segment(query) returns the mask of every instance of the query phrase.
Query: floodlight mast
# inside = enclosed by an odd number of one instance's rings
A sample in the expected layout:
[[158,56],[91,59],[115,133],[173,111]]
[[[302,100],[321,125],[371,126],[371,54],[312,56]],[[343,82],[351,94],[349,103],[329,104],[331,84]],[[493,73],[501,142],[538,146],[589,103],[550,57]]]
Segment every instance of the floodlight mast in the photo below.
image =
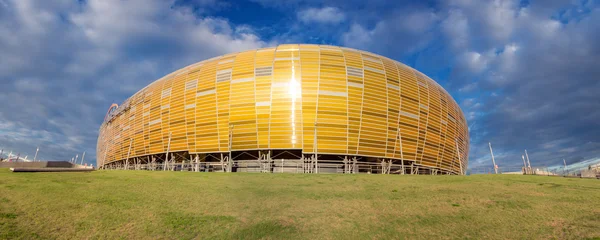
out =
[[525,155],[527,159],[528,167],[531,168],[531,166],[527,151],[525,148]]
[[[455,143],[457,150],[457,155],[460,168],[460,172],[461,174],[459,175],[464,175],[465,173],[463,172],[462,161],[460,154],[460,150],[458,146],[457,140],[455,138]],[[411,171],[412,173],[412,170]]]
[[489,144],[489,146],[491,154],[493,165],[493,167],[496,175],[497,173],[498,175],[497,166],[495,162],[494,156],[491,144],[491,142],[487,143]]
[[36,152],[34,156],[33,162],[36,162],[37,157],[39,149],[39,147],[37,147],[36,150]]

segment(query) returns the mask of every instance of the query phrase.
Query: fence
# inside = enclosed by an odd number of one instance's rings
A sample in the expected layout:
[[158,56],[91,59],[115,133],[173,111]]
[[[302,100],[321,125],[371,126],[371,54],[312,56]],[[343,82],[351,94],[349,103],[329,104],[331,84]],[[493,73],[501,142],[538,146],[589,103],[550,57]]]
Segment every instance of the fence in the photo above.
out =
[[575,169],[561,168],[541,166],[533,167],[499,167],[495,170],[494,168],[490,167],[483,167],[469,168],[467,171],[467,175],[478,174],[507,174],[530,175],[555,176],[573,177],[596,178],[600,178],[600,167],[590,167],[586,169]]

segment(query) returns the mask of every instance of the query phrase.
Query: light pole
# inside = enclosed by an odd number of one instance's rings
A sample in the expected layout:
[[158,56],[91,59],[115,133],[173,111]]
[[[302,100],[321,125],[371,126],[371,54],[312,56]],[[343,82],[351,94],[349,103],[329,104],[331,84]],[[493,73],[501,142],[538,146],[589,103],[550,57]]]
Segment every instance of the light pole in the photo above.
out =
[[497,168],[494,157],[493,151],[492,149],[491,142],[489,142],[489,146],[491,154],[493,165],[495,173],[496,174],[498,173]]
[[34,156],[33,162],[36,162],[37,157],[39,149],[39,147],[37,147],[36,150],[36,152]]
[[525,155],[527,159],[528,167],[531,168],[531,166],[527,151],[526,149],[525,151]]

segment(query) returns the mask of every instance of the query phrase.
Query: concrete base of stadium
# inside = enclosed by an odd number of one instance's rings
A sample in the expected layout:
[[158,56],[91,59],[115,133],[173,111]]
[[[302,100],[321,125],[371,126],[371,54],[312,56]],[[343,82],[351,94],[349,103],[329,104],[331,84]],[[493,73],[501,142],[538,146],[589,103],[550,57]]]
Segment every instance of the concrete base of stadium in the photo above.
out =
[[358,156],[304,153],[294,150],[257,150],[253,151],[238,151],[219,153],[196,153],[180,152],[166,153],[128,158],[104,163],[100,161],[98,164],[100,169],[125,170],[175,171],[214,172],[252,172],[275,173],[342,173],[391,174],[447,175],[463,175],[463,171],[452,171],[460,166],[427,166],[414,161],[393,159],[386,159]]
[[71,168],[76,167],[76,165],[66,161],[41,161],[39,162],[0,162],[0,168]]

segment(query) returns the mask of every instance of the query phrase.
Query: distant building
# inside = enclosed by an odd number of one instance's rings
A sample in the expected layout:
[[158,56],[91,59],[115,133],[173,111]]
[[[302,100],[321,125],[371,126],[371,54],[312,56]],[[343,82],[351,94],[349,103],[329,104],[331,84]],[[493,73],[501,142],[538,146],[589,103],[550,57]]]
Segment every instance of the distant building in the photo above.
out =
[[[222,171],[248,171],[253,162],[269,163],[270,168],[261,167],[261,171],[307,172],[307,161],[311,172],[344,172],[440,174],[462,174],[467,170],[469,143],[469,136],[465,117],[455,100],[436,82],[423,74],[399,62],[371,53],[348,48],[320,45],[282,45],[275,47],[228,54],[203,61],[178,70],[148,85],[118,106],[111,106],[100,128],[97,149],[97,163],[98,167],[121,165],[131,162],[163,164],[167,151],[172,165],[185,161],[218,162],[231,155],[231,167]],[[219,170],[219,164],[208,165],[214,170]]]

